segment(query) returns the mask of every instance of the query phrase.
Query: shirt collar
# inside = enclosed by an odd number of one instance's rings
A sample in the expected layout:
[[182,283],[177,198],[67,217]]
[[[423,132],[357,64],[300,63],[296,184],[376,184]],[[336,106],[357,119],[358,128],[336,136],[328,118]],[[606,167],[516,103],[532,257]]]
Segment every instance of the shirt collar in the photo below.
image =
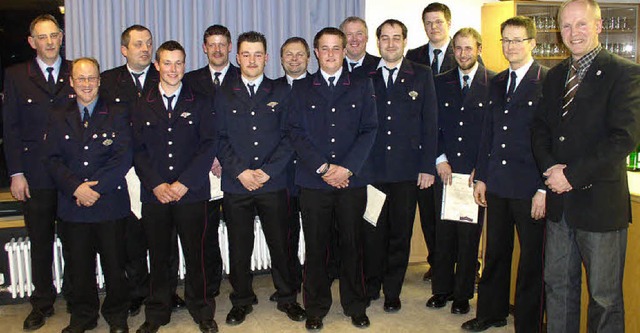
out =
[[224,78],[230,67],[230,62],[227,62],[227,65],[221,70],[215,70],[209,63],[208,67],[211,73],[212,79],[215,79],[215,73],[217,72],[222,73],[219,75],[219,79],[220,83],[222,83]]
[[353,60],[351,59],[347,56],[345,56],[346,61],[349,66],[350,66],[351,63],[355,63],[357,64],[353,66],[354,68],[362,66],[363,61],[366,55],[366,51],[365,53],[361,58],[357,60]]
[[148,73],[149,67],[150,69],[151,64],[146,67],[141,71],[139,72],[132,69],[129,65],[130,64],[126,64],[126,66],[129,72],[133,75],[133,73],[137,73],[136,74],[140,73],[142,75],[140,76],[144,76]]
[[248,81],[245,77],[241,75],[241,77],[242,81],[247,89],[247,91],[249,91],[248,84],[255,84],[254,91],[256,95],[258,91],[258,88],[261,84],[262,83],[264,78],[264,74],[261,74],[256,80],[252,81]]
[[40,57],[36,57],[36,61],[42,72],[44,74],[45,80],[48,78],[48,73],[46,69],[49,67],[53,67],[55,69],[51,72],[53,76],[57,83],[57,81],[60,70],[60,68],[62,63],[62,59],[59,55],[53,65],[49,65],[44,62]]
[[330,75],[321,69],[320,68],[320,72],[324,79],[327,84],[328,86],[329,84],[329,77],[333,77],[332,76],[336,78],[334,81],[334,85],[336,85],[343,71],[343,67],[341,67],[332,75]]
[[[388,67],[386,61],[382,58],[381,58],[377,67],[377,69],[381,68],[382,67]],[[402,63],[404,59],[404,57],[398,63],[395,67],[393,67],[388,69],[397,68],[401,68]]]
[[463,77],[464,75],[468,75],[469,79],[468,83],[470,87],[470,85],[474,78],[476,73],[479,66],[479,64],[476,60],[476,62],[469,73],[468,74],[464,74],[460,68],[458,66],[458,69],[461,87],[463,84]]
[[583,56],[578,60],[577,61],[572,58],[574,57],[571,57],[571,63],[572,65],[575,61],[578,65],[580,71],[586,71],[592,63],[596,57],[602,49],[602,46],[599,44],[598,46]]
[[169,95],[168,96],[162,87],[161,83],[158,84],[160,94],[162,99],[166,106],[167,99],[163,97],[166,95],[168,97],[172,96],[176,96],[177,97],[172,100],[172,106],[176,106],[174,105],[176,104],[180,94],[183,86],[182,82],[181,81],[180,85],[173,94]]
[[513,69],[509,68],[509,75],[511,75],[511,72],[515,71],[515,74],[516,72],[518,82],[524,77],[533,63],[533,58],[529,60],[529,62],[524,65],[516,70],[511,70]]
[[285,76],[288,84],[291,86],[293,85],[293,81],[298,80],[302,80],[300,79],[306,78],[307,74],[305,71],[303,74],[296,78],[294,78],[287,74]]
[[429,54],[432,55],[434,50],[435,49],[438,49],[442,51],[441,52],[439,55],[439,57],[444,55],[445,54],[450,42],[452,42],[451,41],[450,37],[447,42],[442,47],[436,48],[434,46],[433,44],[429,43],[428,42]]
[[90,116],[94,113],[93,112],[98,100],[98,98],[96,98],[88,105],[84,105],[78,100],[77,99],[77,103],[81,118],[82,118],[84,111],[85,106],[88,109]]

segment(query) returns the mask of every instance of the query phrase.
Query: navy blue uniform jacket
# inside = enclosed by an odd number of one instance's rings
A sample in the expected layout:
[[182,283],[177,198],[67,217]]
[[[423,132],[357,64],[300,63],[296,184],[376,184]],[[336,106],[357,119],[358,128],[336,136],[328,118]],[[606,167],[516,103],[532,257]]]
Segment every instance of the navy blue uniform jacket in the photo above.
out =
[[508,103],[505,97],[509,73],[508,69],[498,74],[491,80],[490,95],[490,108],[485,118],[476,171],[475,179],[485,182],[488,191],[504,198],[517,199],[531,199],[537,190],[545,188],[540,171],[534,159],[531,142],[531,128],[535,111],[542,95],[542,84],[548,69],[540,65],[534,61],[516,89]]
[[[225,80],[229,85],[224,85],[216,92],[214,108],[218,118],[220,141],[219,159],[223,168],[221,184],[224,192],[239,194],[256,194],[270,192],[286,188],[287,183],[286,166],[291,161],[293,150],[285,131],[286,107],[286,99],[289,93],[289,86],[264,77],[253,98],[249,98],[247,88],[239,77],[232,81]],[[249,192],[236,177],[246,169],[261,169],[271,177],[259,190]]]
[[316,189],[336,189],[326,183],[316,171],[324,163],[337,164],[350,170],[354,175],[350,178],[349,188],[364,187],[372,180],[366,174],[364,167],[374,142],[378,125],[373,85],[369,77],[351,75],[344,67],[332,93],[329,88],[320,71],[295,83],[292,90],[290,114],[288,126],[292,143],[299,157],[296,167],[296,184],[302,187]]
[[436,95],[431,71],[425,66],[403,59],[392,89],[388,93],[382,73],[382,68],[378,69],[372,77],[376,94],[378,121],[378,132],[370,158],[374,172],[374,181],[383,183],[413,180],[417,181],[419,173],[427,173],[435,176],[435,163],[437,144],[437,106]]
[[445,154],[453,172],[459,173],[470,174],[475,167],[478,156],[478,152],[482,131],[482,127],[485,114],[489,108],[489,93],[490,81],[496,74],[486,69],[483,65],[479,64],[467,94],[463,100],[458,67],[436,76],[435,81],[436,90],[438,98],[439,114],[438,118],[439,122],[438,155]]
[[141,203],[159,203],[152,191],[158,185],[178,181],[189,189],[178,203],[190,203],[210,199],[210,190],[208,174],[217,150],[217,136],[212,101],[210,97],[197,94],[184,82],[171,118],[169,118],[157,85],[138,101],[133,111],[134,157],[135,170],[142,184],[141,195]]
[[[105,71],[101,74],[100,97],[108,103],[123,103],[132,108],[139,97],[138,92],[132,77],[126,65],[124,65]],[[151,64],[146,75],[142,92],[139,96],[144,96],[153,88],[158,86],[159,82],[159,74],[154,65]]]
[[[132,137],[129,116],[124,108],[118,105],[108,105],[100,97],[90,119],[88,128],[84,128],[80,122],[80,113],[76,102],[65,108],[57,109],[52,117],[45,140],[47,155],[47,165],[58,190],[58,214],[61,219],[68,222],[93,222],[108,221],[123,218],[130,214],[130,203],[125,176],[132,164]],[[86,181],[99,181],[92,189],[100,194],[100,197],[92,207],[78,206],[74,194],[76,188]]]
[[35,59],[11,67],[6,70],[3,112],[3,143],[9,175],[24,173],[30,187],[37,189],[54,189],[54,183],[45,167],[44,160],[46,152],[43,148],[43,139],[49,120],[54,108],[60,108],[76,102],[75,93],[68,83],[72,63],[63,59],[61,64],[57,82],[53,93],[49,91],[45,77]]

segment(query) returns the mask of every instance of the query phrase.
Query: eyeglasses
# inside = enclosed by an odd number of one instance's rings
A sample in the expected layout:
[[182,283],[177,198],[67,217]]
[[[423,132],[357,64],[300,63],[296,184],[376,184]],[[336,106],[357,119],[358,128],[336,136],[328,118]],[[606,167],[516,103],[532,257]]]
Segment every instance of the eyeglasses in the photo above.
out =
[[90,77],[83,77],[73,78],[74,81],[78,83],[83,84],[88,82],[94,84],[98,82],[100,77],[94,76]]
[[425,22],[425,26],[428,27],[436,26],[440,27],[444,25],[446,21],[442,20],[438,20],[434,21],[427,21]]
[[533,38],[517,39],[509,40],[511,39],[502,38],[500,40],[502,44],[518,46],[522,44],[525,41],[535,39]]
[[54,32],[48,35],[46,34],[41,34],[33,37],[40,41],[44,41],[48,38],[54,39],[58,39],[63,34],[60,32]]

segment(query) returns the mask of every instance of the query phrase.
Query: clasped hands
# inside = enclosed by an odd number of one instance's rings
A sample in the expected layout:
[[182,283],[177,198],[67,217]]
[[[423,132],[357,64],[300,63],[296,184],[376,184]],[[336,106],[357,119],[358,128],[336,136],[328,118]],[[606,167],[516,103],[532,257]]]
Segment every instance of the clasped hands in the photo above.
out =
[[352,174],[348,169],[336,164],[328,164],[328,170],[322,175],[322,179],[328,184],[333,187],[340,189],[345,188],[349,186],[349,178]]
[[261,169],[251,170],[253,169],[245,169],[237,178],[245,188],[250,191],[254,191],[260,189],[271,177]]
[[100,197],[100,194],[92,189],[92,187],[98,184],[98,181],[88,181],[83,183],[77,187],[73,194],[76,199],[77,206],[82,207],[80,206],[90,207],[95,204]]
[[567,166],[564,164],[555,164],[547,169],[543,174],[546,178],[545,183],[554,193],[561,194],[572,190],[573,188],[571,184],[568,181],[564,173],[564,170]]
[[188,187],[176,180],[173,184],[163,183],[153,188],[153,192],[156,197],[162,204],[166,204],[174,201],[178,201],[188,192]]

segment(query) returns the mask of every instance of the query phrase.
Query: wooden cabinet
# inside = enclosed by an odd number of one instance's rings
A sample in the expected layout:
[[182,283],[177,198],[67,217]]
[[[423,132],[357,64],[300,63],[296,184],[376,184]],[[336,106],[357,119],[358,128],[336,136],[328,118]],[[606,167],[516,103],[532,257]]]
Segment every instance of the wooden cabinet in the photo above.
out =
[[[481,31],[483,42],[482,56],[488,68],[498,72],[508,67],[508,62],[503,58],[501,42],[500,24],[508,18],[518,15],[528,16],[534,19],[538,32],[536,38],[537,45],[533,52],[534,58],[543,65],[550,67],[554,66],[570,55],[562,42],[557,15],[561,2],[520,1],[502,1],[483,5]],[[603,21],[603,30],[599,38],[602,45],[610,51],[633,61],[638,62],[638,52],[637,48],[638,34],[637,24],[638,20],[638,5],[630,4],[622,4],[600,3]]]

